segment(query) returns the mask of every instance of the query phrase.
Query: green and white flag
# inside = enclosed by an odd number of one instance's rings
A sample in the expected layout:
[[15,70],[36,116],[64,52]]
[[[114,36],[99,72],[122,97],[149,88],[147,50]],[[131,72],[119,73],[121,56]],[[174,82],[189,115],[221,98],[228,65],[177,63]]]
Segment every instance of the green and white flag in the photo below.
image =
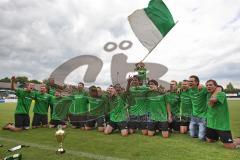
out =
[[151,0],[149,3],[147,8],[137,10],[131,14],[128,18],[130,24],[132,29],[136,36],[142,44],[145,47],[151,52],[158,44],[168,32],[172,29],[175,24],[172,16],[170,12],[167,7],[162,0]]

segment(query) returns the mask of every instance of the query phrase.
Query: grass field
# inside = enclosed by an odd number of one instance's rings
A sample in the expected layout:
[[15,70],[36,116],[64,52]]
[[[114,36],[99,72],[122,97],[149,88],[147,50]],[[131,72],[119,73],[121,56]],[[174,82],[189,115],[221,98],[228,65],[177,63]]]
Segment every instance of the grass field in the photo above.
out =
[[[67,152],[63,155],[56,155],[55,150],[58,146],[54,135],[56,130],[54,129],[37,129],[16,133],[5,131],[0,129],[0,143],[5,146],[0,148],[0,158],[10,154],[6,150],[19,144],[26,144],[31,146],[28,148],[24,148],[19,151],[23,156],[23,160],[50,160],[54,159],[63,160],[71,160],[106,159],[113,160],[122,159],[147,160],[151,159],[162,160],[198,160],[202,159],[207,160],[240,160],[240,149],[232,150],[224,149],[221,143],[209,144],[205,142],[201,142],[197,139],[190,138],[188,135],[182,135],[175,133],[168,139],[164,139],[159,135],[152,137],[143,136],[138,133],[127,137],[121,137],[118,132],[107,136],[94,130],[92,131],[82,131],[79,129],[72,129],[68,128],[66,131],[67,135],[64,143],[64,147]],[[230,101],[229,104],[231,119],[231,124],[233,136],[240,136],[240,101]],[[0,126],[13,121],[13,115],[16,104],[10,103],[8,104],[0,104]]]

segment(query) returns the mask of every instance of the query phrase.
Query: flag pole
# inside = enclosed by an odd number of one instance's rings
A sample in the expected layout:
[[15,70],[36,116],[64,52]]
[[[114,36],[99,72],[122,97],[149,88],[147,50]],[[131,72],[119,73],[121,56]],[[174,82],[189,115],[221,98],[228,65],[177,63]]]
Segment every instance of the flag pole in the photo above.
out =
[[[161,40],[148,52],[149,53],[145,55],[145,57],[139,62],[143,62],[152,52],[158,45],[165,37],[166,37],[165,35],[162,39],[162,40]],[[175,25],[173,26],[174,28],[179,21],[176,21]],[[169,31],[170,32],[172,29]]]
[[119,72],[117,72],[117,85],[119,82]]

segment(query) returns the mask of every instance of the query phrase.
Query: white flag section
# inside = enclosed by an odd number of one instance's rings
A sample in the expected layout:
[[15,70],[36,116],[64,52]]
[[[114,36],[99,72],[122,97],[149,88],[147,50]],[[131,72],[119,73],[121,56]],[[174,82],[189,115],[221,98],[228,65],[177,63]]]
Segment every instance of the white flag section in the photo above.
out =
[[175,24],[172,16],[170,12],[167,7],[162,0],[151,0],[149,3],[147,8],[137,10],[132,13],[128,18],[131,27],[136,36],[145,48],[146,47],[150,53],[167,34],[174,26]]
[[154,24],[145,13],[144,9],[139,9],[141,10],[137,10],[132,14],[128,17],[129,22],[131,25],[131,27],[134,32],[136,36],[142,44],[145,47],[150,51],[155,48],[156,45],[162,40],[163,36],[156,26]]

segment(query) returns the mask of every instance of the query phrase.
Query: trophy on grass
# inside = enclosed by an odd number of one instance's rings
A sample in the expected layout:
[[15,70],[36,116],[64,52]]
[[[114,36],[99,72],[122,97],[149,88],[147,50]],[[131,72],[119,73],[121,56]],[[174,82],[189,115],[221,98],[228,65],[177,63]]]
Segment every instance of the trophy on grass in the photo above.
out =
[[63,143],[65,136],[65,131],[63,130],[61,125],[58,125],[58,129],[55,134],[58,144],[59,142],[59,147],[56,152],[57,154],[61,154],[65,153],[65,150],[63,148]]

